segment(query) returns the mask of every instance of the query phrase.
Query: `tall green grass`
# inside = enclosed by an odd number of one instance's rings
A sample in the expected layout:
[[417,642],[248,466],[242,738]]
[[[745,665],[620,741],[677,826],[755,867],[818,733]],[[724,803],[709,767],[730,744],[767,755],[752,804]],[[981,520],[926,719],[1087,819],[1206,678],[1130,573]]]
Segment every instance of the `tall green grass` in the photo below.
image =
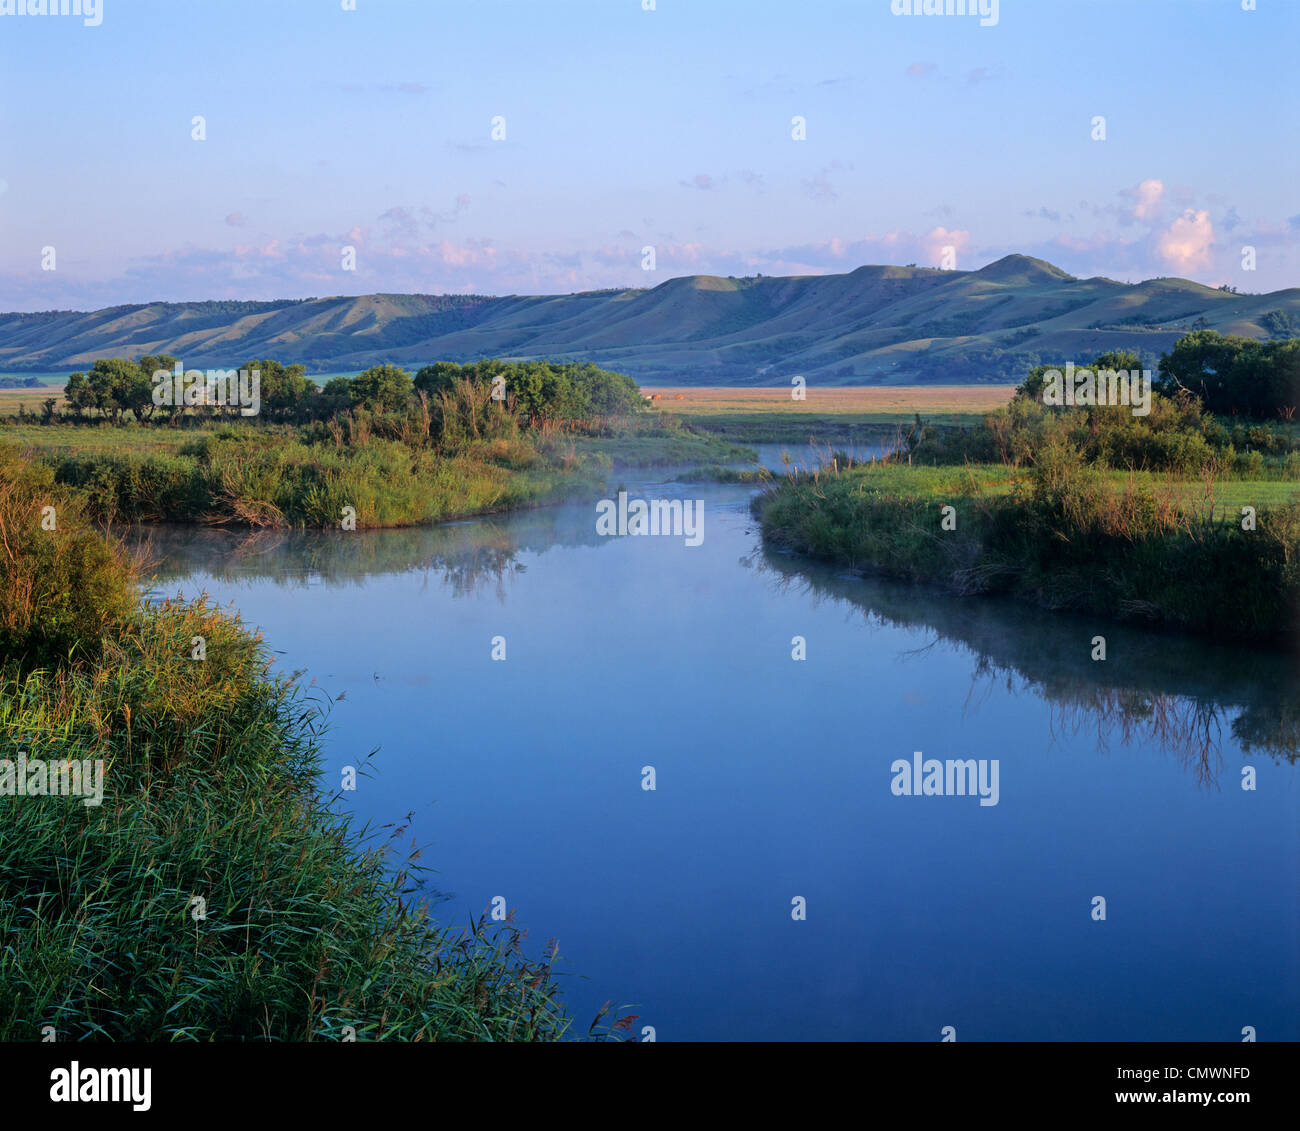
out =
[[339,527],[348,506],[354,509],[357,528],[403,526],[543,502],[585,485],[595,465],[545,459],[530,440],[503,438],[465,441],[451,454],[372,436],[350,442],[309,441],[231,428],[203,434],[174,454],[56,452],[46,457],[58,482],[81,491],[92,513],[102,521],[195,522],[262,527]]
[[[106,766],[104,803],[88,807],[78,797],[0,796],[0,1040],[40,1040],[50,1026],[61,1040],[556,1040],[570,1035],[571,1023],[561,1003],[554,946],[531,958],[514,922],[449,931],[430,921],[418,852],[395,858],[389,848],[400,829],[382,838],[336,811],[320,785],[322,711],[285,678],[274,675],[262,640],[205,601],[141,605],[131,586],[132,564],[97,537],[46,468],[31,468],[0,450],[0,542],[5,582],[26,583],[69,546],[84,546],[76,569],[58,574],[69,586],[63,596],[39,586],[6,625],[10,635],[0,658],[0,758],[102,759]],[[603,1012],[584,1036],[622,1038],[633,1019]],[[62,498],[60,530],[31,532],[46,497]],[[200,636],[206,658],[193,659]]]
[[0,444],[0,656],[9,656],[31,663],[55,663],[75,653],[97,656],[101,634],[106,627],[126,614],[135,602],[129,564],[86,524],[84,498],[56,483],[52,470],[24,462],[13,449]]
[[[1121,483],[1059,442],[1036,452],[1032,466],[908,467],[896,461],[832,468],[785,478],[753,502],[768,541],[857,569],[938,585],[957,593],[1012,593],[1047,607],[1138,621],[1271,646],[1295,645],[1300,633],[1300,503],[1258,508],[1255,530],[1243,529],[1239,513],[1226,520],[1212,479],[1197,493],[1182,483],[1135,476]],[[955,530],[942,528],[944,506],[955,508]]]
[[99,522],[173,522],[280,528],[339,528],[350,506],[358,528],[409,526],[545,503],[598,486],[613,463],[652,464],[753,459],[752,450],[693,433],[679,422],[614,417],[587,422],[580,428],[541,423],[527,429],[469,382],[459,381],[404,415],[356,410],[304,426],[245,421],[181,428],[57,424],[0,429],[0,442],[8,437],[53,470],[55,483],[72,489],[88,513]]

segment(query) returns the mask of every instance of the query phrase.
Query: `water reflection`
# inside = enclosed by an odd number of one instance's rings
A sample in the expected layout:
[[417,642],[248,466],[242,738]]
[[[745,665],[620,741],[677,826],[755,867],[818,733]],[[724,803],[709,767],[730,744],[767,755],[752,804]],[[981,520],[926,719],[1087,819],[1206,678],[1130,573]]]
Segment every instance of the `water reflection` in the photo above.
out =
[[145,575],[157,577],[155,589],[201,572],[227,581],[239,577],[265,578],[288,588],[356,586],[373,576],[421,572],[436,576],[456,594],[468,596],[489,587],[503,594],[510,575],[524,568],[518,560],[523,553],[543,553],[555,547],[599,546],[608,541],[596,534],[591,510],[566,507],[534,512],[515,512],[507,521],[488,518],[423,527],[352,533],[337,531],[262,530],[253,532],[177,527],[135,528],[126,536],[135,554],[147,563]]
[[[567,990],[575,1015],[590,1016],[607,997],[632,1003],[664,1039],[934,1039],[949,1020],[968,1039],[1232,1039],[1244,1023],[1292,1040],[1300,1011],[1294,959],[1296,724],[1289,659],[1042,613],[1010,601],[952,599],[930,590],[863,579],[760,548],[744,484],[645,483],[617,475],[644,495],[705,499],[705,541],[597,537],[591,501],[431,528],[350,534],[151,531],[160,591],[211,592],[263,630],[284,670],[303,668],[333,697],[321,779],[334,786],[344,765],[373,765],[374,773],[340,801],[360,821],[418,841],[436,867],[441,921],[477,914],[502,892],[540,938],[561,937],[579,978]],[[914,751],[1000,761],[1001,801],[997,806],[899,799],[890,789],[891,761]],[[1100,892],[1127,910],[1099,933],[1087,900]],[[1242,754],[1252,757],[1262,787],[1252,795],[1233,787]],[[808,663],[790,662],[792,634],[807,634]],[[508,636],[511,660],[497,664],[488,643]],[[792,895],[807,896],[808,921],[790,920]],[[1091,638],[1107,635],[1108,660],[1091,661]],[[656,792],[641,789],[644,765],[660,775]]]
[[[960,646],[972,658],[965,711],[999,683],[1012,693],[1030,693],[1049,705],[1054,740],[1088,737],[1100,751],[1142,743],[1157,743],[1207,787],[1219,782],[1225,736],[1243,752],[1293,763],[1300,752],[1300,710],[1289,693],[1298,676],[1294,657],[1025,608],[1023,604],[995,598],[957,599],[924,587],[842,575],[840,570],[758,547],[739,563],[769,577],[774,586],[817,602],[839,602],[869,625],[889,625],[932,634],[932,641],[906,658],[923,661],[925,649],[945,644]],[[238,532],[164,527],[133,532],[136,550],[151,561],[156,591],[199,572],[225,580],[254,577],[288,587],[355,587],[375,575],[423,573],[460,597],[491,591],[504,603],[512,579],[526,568],[520,558],[560,548],[600,548],[613,542],[596,534],[591,506],[568,505],[428,527],[362,533],[283,531]],[[734,506],[748,491],[733,485],[657,485],[647,490],[703,495]],[[1092,638],[1099,633],[1107,638],[1107,659],[1092,661]]]
[[[1149,741],[1166,749],[1204,785],[1218,781],[1225,730],[1240,750],[1294,763],[1300,750],[1300,713],[1288,691],[1300,676],[1294,656],[1229,646],[1063,614],[1050,614],[999,598],[956,599],[930,588],[845,576],[834,569],[764,548],[744,563],[771,576],[776,586],[821,601],[836,601],[861,612],[867,621],[934,633],[932,646],[942,641],[961,645],[973,659],[969,705],[983,686],[1001,682],[1009,692],[1029,691],[1049,704],[1054,738],[1092,736],[1099,751]],[[1106,636],[1107,659],[1091,659],[1093,636]]]

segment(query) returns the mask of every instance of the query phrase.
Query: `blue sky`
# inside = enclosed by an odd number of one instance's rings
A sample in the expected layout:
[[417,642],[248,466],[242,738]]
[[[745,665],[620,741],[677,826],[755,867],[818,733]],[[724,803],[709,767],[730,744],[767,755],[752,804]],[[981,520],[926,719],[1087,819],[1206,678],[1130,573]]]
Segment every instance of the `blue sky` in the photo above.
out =
[[[638,0],[359,0],[350,12],[337,0],[102,0],[102,23],[88,28],[75,16],[0,15],[0,310],[90,309],[115,303],[397,292],[541,293],[656,284],[677,274],[807,274],[846,271],[867,262],[939,265],[944,246],[968,269],[1015,251],[1044,257],[1073,273],[1129,280],[1173,274],[1258,292],[1300,285],[1300,86],[1295,77],[1300,1],[1262,0],[1249,12],[1236,0],[1001,0],[993,27],[968,16],[894,16],[890,0],[657,0],[651,12]],[[1106,116],[1106,141],[1091,139],[1093,116]],[[1257,270],[1242,270],[1244,245],[1257,248]],[[207,140],[192,140],[193,116],[205,117]],[[655,271],[642,270],[642,247],[655,247]],[[806,119],[806,141],[791,138],[794,116]],[[343,270],[343,247],[356,248],[356,271]],[[505,117],[505,140],[492,140],[492,118]],[[42,270],[42,248],[55,248],[55,270]]]

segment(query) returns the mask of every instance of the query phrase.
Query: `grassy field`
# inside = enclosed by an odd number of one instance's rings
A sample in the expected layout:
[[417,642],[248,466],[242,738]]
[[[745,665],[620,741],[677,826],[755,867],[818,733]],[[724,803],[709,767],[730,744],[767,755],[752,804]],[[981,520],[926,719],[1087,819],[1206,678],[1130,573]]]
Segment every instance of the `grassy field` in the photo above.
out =
[[6,442],[45,454],[79,454],[92,455],[115,454],[174,454],[202,433],[196,429],[185,430],[157,427],[114,427],[105,423],[96,426],[8,424],[0,426],[0,442]]
[[[675,428],[676,419],[670,419],[667,432],[648,421],[640,433],[612,436],[549,436],[540,442],[544,452],[562,458],[570,446],[578,457],[607,457],[612,463],[645,466],[670,463],[747,461],[754,458],[753,450],[713,436],[694,435]],[[13,424],[0,426],[0,440],[45,455],[173,455],[211,429],[124,426],[116,428],[106,423],[96,426]]]
[[[753,503],[765,541],[856,570],[933,584],[955,594],[1000,593],[1016,595],[1047,608],[1135,621],[1275,647],[1295,640],[1300,583],[1295,564],[1300,538],[1300,482],[1233,480],[1207,485],[1181,477],[1090,468],[1073,456],[1047,452],[1038,464],[1018,471],[1004,465],[912,466],[899,462],[844,466],[779,479]],[[1242,529],[1240,506],[1256,507],[1257,528]]]
[[[642,387],[646,395],[659,394],[661,399],[650,406],[655,410],[719,426],[752,420],[761,423],[781,416],[802,422],[824,420],[830,423],[858,426],[890,426],[919,412],[929,422],[940,424],[968,423],[980,414],[1004,406],[1010,399],[1013,385],[986,385],[982,386],[913,386],[809,387],[805,401],[791,401],[789,388],[697,387]],[[25,404],[29,411],[38,411],[42,400],[53,395],[62,403],[62,381],[42,389],[0,389],[0,416],[16,414],[19,404]]]
[[39,412],[41,401],[53,396],[62,404],[63,383],[42,388],[0,389],[0,416],[9,416],[16,415],[21,404],[30,412]]
[[982,414],[1005,406],[1011,398],[1013,385],[978,386],[910,386],[808,387],[805,401],[792,401],[790,388],[680,387],[642,387],[646,395],[658,394],[661,400],[651,402],[651,410],[676,416],[697,427],[742,442],[806,440],[811,434],[821,439],[846,438],[866,432],[886,432],[909,423],[917,412],[931,425],[973,424]]
[[[1016,470],[1003,465],[976,464],[964,467],[907,465],[905,455],[899,463],[870,465],[846,463],[842,467],[861,477],[860,486],[863,491],[886,489],[892,494],[932,500],[935,507],[965,496],[1000,497],[1011,495],[1017,483],[1029,486],[1033,479],[1031,468]],[[1240,519],[1242,506],[1254,506],[1257,510],[1300,501],[1300,482],[1293,480],[1217,479],[1209,490],[1203,481],[1161,472],[1107,470],[1100,473],[1101,480],[1112,492],[1121,493],[1127,488],[1168,497],[1187,507],[1211,502],[1214,515],[1221,520],[1236,522]]]

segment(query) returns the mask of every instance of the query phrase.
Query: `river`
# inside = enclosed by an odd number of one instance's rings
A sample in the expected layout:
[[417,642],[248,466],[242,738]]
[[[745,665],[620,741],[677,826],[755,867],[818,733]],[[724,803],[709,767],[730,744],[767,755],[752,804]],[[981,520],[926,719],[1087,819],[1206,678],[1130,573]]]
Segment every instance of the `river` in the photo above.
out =
[[[701,504],[703,538],[597,535],[594,500],[422,529],[358,533],[258,533],[163,528],[151,532],[162,594],[207,592],[263,631],[280,667],[329,706],[325,784],[337,789],[345,765],[373,767],[342,803],[438,869],[429,892],[437,918],[459,925],[502,896],[536,949],[557,938],[568,1003],[582,1031],[603,1001],[627,1004],[657,1039],[936,1040],[950,1026],[959,1040],[1188,1040],[1300,1040],[1297,772],[1300,718],[1288,659],[861,578],[762,549],[748,506],[752,486],[666,483],[652,471],[618,476],[631,495]],[[900,793],[917,752],[924,761],[975,760],[985,795]],[[1107,659],[1090,658],[1097,634],[1107,637]]]

